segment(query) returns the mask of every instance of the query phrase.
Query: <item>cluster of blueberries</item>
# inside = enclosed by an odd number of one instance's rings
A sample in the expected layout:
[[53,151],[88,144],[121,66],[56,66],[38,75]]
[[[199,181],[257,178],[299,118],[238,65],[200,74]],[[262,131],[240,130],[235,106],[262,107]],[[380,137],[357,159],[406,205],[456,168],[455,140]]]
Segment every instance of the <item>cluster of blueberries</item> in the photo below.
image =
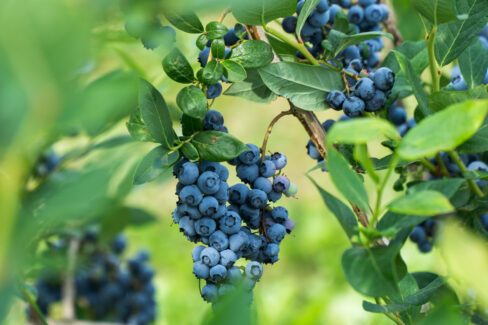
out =
[[[242,39],[248,40],[249,36],[245,28],[242,24],[237,23],[234,27],[228,29],[230,30],[223,36],[223,39],[226,47],[225,50],[224,58],[227,58],[230,54],[232,46],[233,47]],[[222,94],[223,87],[221,82],[216,82],[216,83],[207,87],[206,93],[207,99],[214,99],[218,97]],[[211,50],[212,40],[208,40],[206,46],[200,51],[198,57],[198,61],[203,69],[207,64]],[[231,82],[222,75],[221,81],[227,83]]]
[[[267,157],[262,162],[260,150],[256,146],[249,144],[249,149],[228,163],[236,166],[238,177],[244,182],[229,187],[227,182],[229,175],[228,169],[222,164],[208,161],[192,162],[182,158],[174,167],[174,174],[178,181],[176,193],[179,199],[172,218],[187,239],[193,242],[203,244],[195,247],[192,254],[194,263],[193,272],[198,279],[207,281],[201,292],[203,299],[208,302],[217,303],[220,298],[233,291],[239,283],[244,283],[251,297],[253,288],[262,275],[263,270],[262,263],[273,263],[278,260],[279,246],[285,235],[293,230],[295,224],[288,217],[288,211],[283,207],[270,207],[268,201],[275,202],[284,195],[293,195],[296,191],[296,186],[290,183],[287,177],[280,175],[280,171],[286,164],[286,157],[279,152]],[[204,126],[217,130],[223,128],[223,117],[218,111],[209,110],[204,120]],[[251,261],[243,269],[234,265],[241,257]]]
[[[156,315],[155,288],[152,282],[154,275],[154,271],[148,263],[149,255],[146,251],[141,251],[134,257],[124,261],[121,256],[127,245],[127,240],[124,235],[118,234],[111,243],[111,250],[107,251],[98,244],[98,236],[95,231],[91,230],[86,232],[80,244],[79,264],[76,268],[75,281],[77,318],[95,321],[104,321],[143,325],[153,323]],[[50,305],[60,301],[63,279],[62,272],[50,271],[40,277],[36,283],[38,294],[37,303],[43,313],[48,315]],[[61,240],[54,245],[58,251],[66,253],[66,240]],[[30,318],[34,317],[31,311],[29,311]]]
[[430,252],[432,249],[436,231],[439,225],[439,221],[435,219],[430,218],[415,227],[410,234],[409,239],[416,243],[420,252],[426,253]]
[[[461,73],[459,66],[455,66],[451,71],[451,81],[448,87],[452,90],[461,91],[468,90],[468,87]],[[483,30],[478,37],[481,42],[484,46],[487,52],[488,52],[488,24]],[[483,82],[484,85],[488,85],[488,71],[487,69]],[[484,55],[488,55],[487,53]]]
[[[303,41],[311,45],[307,48],[311,54],[316,57],[320,57],[324,50],[321,43],[326,39],[328,33],[332,27],[336,18],[338,12],[347,9],[347,16],[349,21],[354,27],[356,33],[376,31],[381,31],[381,27],[380,23],[386,21],[389,15],[389,10],[387,6],[383,4],[378,4],[376,0],[361,0],[353,6],[350,0],[341,0],[329,5],[329,0],[321,0],[316,7],[310,14],[305,22],[301,32],[301,37]],[[367,51],[361,46],[353,45],[341,52],[338,56],[347,67],[354,60],[359,60],[367,69],[371,69],[377,66],[379,62],[378,54],[384,46],[383,40],[379,37],[364,41]],[[286,17],[282,22],[282,26],[285,31],[289,33],[296,33],[297,16]],[[299,15],[304,4],[304,0],[299,0],[297,4],[297,15]],[[302,54],[297,52],[298,58],[304,58]]]

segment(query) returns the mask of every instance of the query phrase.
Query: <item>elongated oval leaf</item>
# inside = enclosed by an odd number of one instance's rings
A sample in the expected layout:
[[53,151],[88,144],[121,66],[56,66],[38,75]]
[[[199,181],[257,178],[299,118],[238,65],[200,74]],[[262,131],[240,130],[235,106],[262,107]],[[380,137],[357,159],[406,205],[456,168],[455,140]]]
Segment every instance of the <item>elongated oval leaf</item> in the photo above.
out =
[[183,114],[181,118],[182,131],[184,136],[191,136],[196,133],[202,130],[203,128],[202,120],[200,119],[193,118],[185,114]]
[[328,168],[331,179],[338,190],[343,194],[345,198],[354,203],[363,211],[369,211],[368,197],[364,185],[359,177],[349,166],[346,160],[335,150],[333,149],[328,151]]
[[454,208],[446,197],[439,192],[430,190],[424,190],[405,195],[388,204],[388,209],[394,212],[406,214],[426,216],[433,216],[453,212]]
[[476,99],[484,99],[488,98],[488,92],[483,85],[475,88],[464,91],[445,91],[433,92],[429,97],[428,102],[429,108],[435,111],[439,111],[446,108],[451,105],[454,104]]
[[481,53],[487,52],[484,46],[478,38],[475,38],[474,42],[460,55],[459,59],[459,66],[463,77],[466,83],[469,88],[473,88],[482,84],[485,77],[488,66],[488,55],[481,55]]
[[340,38],[339,44],[338,45],[335,50],[336,55],[340,52],[349,47],[353,45],[358,44],[367,40],[379,37],[386,37],[390,39],[391,40],[393,40],[393,36],[391,34],[384,32],[366,32],[357,34],[351,35],[342,34],[344,35],[344,36]]
[[234,16],[240,23],[251,25],[261,25],[278,18],[287,17],[293,15],[297,8],[297,2],[294,0],[249,0],[245,1],[239,0],[232,0],[231,8]]
[[296,27],[296,34],[299,39],[301,39],[301,31],[306,21],[312,12],[321,0],[305,0],[304,4],[303,4],[299,15],[298,16]]
[[243,43],[233,49],[230,60],[234,61],[240,64],[245,68],[259,68],[267,65],[272,62],[274,56],[271,49],[270,45],[263,41],[257,40],[252,40]]
[[180,150],[183,156],[190,160],[191,161],[195,161],[199,159],[199,155],[197,150],[193,144],[189,143],[184,143]]
[[180,83],[192,83],[195,79],[193,70],[191,66],[183,54],[175,47],[163,60],[163,69],[168,76],[172,79]]
[[319,66],[313,66],[299,63],[287,62],[280,62],[271,64],[266,67],[259,69],[259,73],[265,85],[275,93],[289,99],[295,105],[306,110],[323,110],[327,109],[326,98],[328,92],[337,89],[344,89],[344,83],[340,73],[331,69]]
[[466,154],[473,153],[479,153],[483,152],[488,151],[488,123],[485,122],[481,128],[467,141],[462,144],[458,149],[460,153]]
[[203,68],[202,77],[202,81],[207,85],[212,85],[219,81],[224,73],[224,69],[223,65],[219,62],[214,60],[212,60]]
[[166,148],[172,148],[176,139],[177,139],[174,131],[172,127],[172,123],[168,108],[162,96],[157,89],[152,86],[149,82],[141,79],[139,94],[139,104],[142,117],[150,135],[157,141],[161,143]]
[[195,86],[189,86],[182,89],[178,94],[176,99],[178,107],[187,115],[191,117],[199,119],[203,119],[205,116],[207,108],[207,103],[205,94],[203,93],[201,89]]
[[242,65],[238,63],[231,60],[225,60],[221,62],[225,69],[224,71],[224,75],[229,81],[236,82],[242,81],[246,79],[247,75],[246,71]]
[[396,129],[392,124],[385,120],[376,118],[364,118],[360,119],[356,119],[349,121],[346,123],[337,123],[333,125],[328,134],[327,139],[328,146],[338,143],[357,144],[366,144],[371,141],[377,140],[386,137],[390,139],[397,140],[401,139]]
[[179,159],[178,150],[170,154],[168,149],[162,146],[158,146],[149,152],[142,160],[137,167],[136,172],[134,178],[134,184],[137,185],[143,184],[151,181],[158,177],[162,173]]
[[224,95],[239,97],[255,102],[262,103],[268,103],[276,99],[277,96],[265,85],[256,69],[247,69],[247,77],[244,81],[240,82],[234,82],[224,93]]
[[202,159],[217,162],[226,161],[234,158],[249,148],[246,145],[237,139],[227,133],[216,131],[205,131],[196,135],[193,139],[192,143],[198,151],[199,154]]
[[165,17],[169,20],[172,25],[181,30],[188,33],[202,33],[204,30],[203,26],[200,20],[196,14],[187,12],[185,13],[180,13],[173,11],[169,10],[165,10],[164,13]]
[[437,25],[445,23],[456,19],[456,14],[453,2],[452,0],[410,0],[412,7],[431,22],[432,24]]
[[211,48],[212,55],[214,58],[223,59],[225,55],[225,43],[223,39],[216,39],[212,41]]
[[488,109],[488,100],[470,101],[458,104],[454,104],[442,111],[426,118],[420,122],[417,126],[408,132],[398,148],[398,152],[401,157],[406,160],[412,160],[431,156],[440,151],[448,151],[454,149],[475,134],[482,124]]
[[217,39],[222,37],[223,36],[229,31],[227,27],[223,24],[215,21],[208,23],[205,28],[207,38],[211,40]]

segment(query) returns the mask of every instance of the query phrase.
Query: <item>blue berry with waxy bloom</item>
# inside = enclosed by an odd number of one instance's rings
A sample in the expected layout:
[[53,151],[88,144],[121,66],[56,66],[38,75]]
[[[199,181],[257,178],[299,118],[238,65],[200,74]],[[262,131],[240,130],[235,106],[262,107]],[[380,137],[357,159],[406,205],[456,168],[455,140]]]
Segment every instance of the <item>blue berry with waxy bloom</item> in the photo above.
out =
[[321,156],[319,152],[313,143],[312,140],[309,140],[306,147],[307,151],[307,153],[311,158],[316,160],[321,158]]
[[220,255],[218,251],[214,248],[212,247],[208,247],[204,249],[203,249],[200,255],[201,261],[204,264],[210,267],[217,265],[220,260]]
[[354,95],[366,101],[373,99],[375,95],[375,88],[374,83],[371,79],[367,78],[361,78],[356,84],[355,86]]
[[364,18],[370,23],[378,23],[382,21],[384,14],[382,9],[379,5],[373,4],[366,8],[364,14]]
[[388,113],[388,118],[391,122],[397,126],[399,126],[407,122],[407,115],[405,109],[401,107],[391,106]]
[[201,261],[200,260],[200,255],[202,251],[205,247],[206,246],[201,245],[196,245],[192,251],[192,258],[193,262]]
[[214,99],[221,95],[222,93],[222,84],[219,82],[216,83],[207,87],[207,94],[206,92],[207,99]]
[[345,101],[346,97],[342,92],[337,90],[332,90],[327,96],[326,100],[329,106],[335,110],[339,111],[342,110],[342,106],[344,101]]
[[282,225],[278,223],[275,224],[267,228],[267,235],[270,241],[274,243],[278,243],[282,241],[286,234],[286,228]]
[[229,248],[235,252],[241,251],[248,244],[249,238],[248,234],[242,231],[237,232],[239,233],[234,234],[229,237]]
[[412,241],[416,243],[420,243],[426,240],[426,234],[424,228],[423,228],[419,226],[414,227],[414,228],[409,236]]
[[277,207],[276,207],[271,211],[271,215],[273,219],[275,222],[282,223],[288,219],[288,211],[285,207],[279,206]]
[[212,283],[207,283],[202,289],[202,290],[201,294],[204,300],[208,302],[213,302],[217,300],[218,296],[218,289],[216,285]]
[[235,252],[229,249],[227,249],[220,252],[221,259],[220,260],[220,264],[226,267],[227,268],[231,268],[237,260],[237,256]]
[[209,58],[210,51],[210,47],[206,46],[203,50],[201,50],[198,57],[198,61],[199,61],[201,66],[204,67],[207,65],[208,58]]
[[348,12],[348,19],[350,23],[357,25],[363,20],[364,16],[364,11],[362,7],[355,5],[350,8]]
[[214,248],[218,251],[222,251],[228,248],[229,246],[229,239],[227,235],[223,231],[219,230],[216,231],[210,235],[209,240],[209,245]]
[[236,44],[239,40],[239,39],[235,33],[235,32],[234,28],[229,28],[229,30],[223,37],[224,41],[226,46],[231,46]]
[[208,196],[204,197],[199,205],[199,210],[203,216],[208,217],[212,217],[216,214],[219,207],[219,203],[215,197],[211,196]]
[[263,177],[259,177],[254,181],[253,186],[253,188],[256,189],[260,190],[266,193],[266,194],[272,191],[272,183],[270,179]]
[[226,213],[219,221],[220,230],[225,233],[229,235],[236,233],[240,230],[241,224],[241,217],[235,212],[231,211],[227,211]]
[[194,183],[195,183],[199,176],[199,172],[198,167],[195,163],[190,162],[186,162],[180,167],[178,175],[178,179],[182,184],[186,185],[190,185]]
[[259,167],[259,172],[262,177],[266,177],[267,178],[272,177],[275,175],[276,171],[276,165],[270,160],[266,160],[262,162]]
[[295,33],[296,29],[297,21],[297,17],[293,16],[291,16],[283,19],[282,24],[283,30],[288,33]]
[[281,199],[283,193],[281,192],[277,192],[273,190],[269,193],[268,194],[268,200],[272,202],[276,202]]
[[385,91],[391,90],[393,87],[395,80],[395,76],[394,72],[390,69],[385,67],[382,67],[375,71],[373,78],[375,86],[379,89]]
[[246,201],[247,195],[249,194],[250,190],[245,184],[238,184],[231,186],[229,189],[229,202],[233,204],[241,205],[245,203]]
[[236,170],[237,174],[237,175],[243,182],[247,183],[251,183],[255,181],[255,179],[257,179],[259,175],[259,167],[255,164],[250,165],[243,164],[239,165],[238,165]]
[[194,263],[193,268],[193,272],[195,276],[199,279],[207,279],[209,276],[209,272],[210,270],[208,266],[199,261],[198,261]]
[[275,192],[282,193],[288,190],[289,186],[290,186],[290,182],[288,178],[286,176],[280,175],[275,178],[273,182],[273,189]]
[[219,175],[213,172],[208,171],[201,174],[198,179],[198,186],[203,193],[206,194],[212,194],[216,193],[219,189],[220,185],[220,180]]
[[196,185],[189,185],[184,187],[181,191],[179,195],[180,200],[184,203],[189,205],[190,206],[198,206],[202,200],[203,199],[203,195],[200,190]]
[[357,117],[362,116],[362,114],[365,108],[365,104],[364,101],[357,97],[353,96],[351,96],[344,101],[343,106],[343,110],[345,114],[349,117]]
[[316,9],[317,12],[325,12],[329,9],[329,5],[327,0],[320,0],[315,9]]
[[210,236],[216,229],[216,221],[211,218],[205,217],[195,221],[194,225],[196,233],[201,236]]
[[247,144],[249,150],[248,150],[244,152],[239,155],[239,160],[244,164],[249,165],[256,164],[260,159],[260,151],[258,147],[256,145],[252,144]]
[[209,275],[213,282],[219,282],[226,278],[227,271],[226,267],[220,264],[217,264],[210,269]]
[[264,191],[257,189],[252,189],[248,195],[247,198],[247,202],[250,207],[257,209],[261,209],[265,207],[267,203],[267,195]]
[[370,100],[366,101],[365,110],[367,112],[375,112],[380,110],[384,108],[385,104],[386,104],[387,98],[384,92],[380,90],[375,90],[374,95]]
[[224,119],[221,113],[215,110],[208,110],[206,113],[205,117],[202,122],[204,130],[218,130],[223,127],[224,123]]
[[276,152],[271,155],[271,161],[274,163],[277,170],[283,169],[286,165],[287,163],[287,159],[285,154],[278,152]]
[[259,280],[261,277],[263,272],[263,268],[261,264],[259,262],[253,261],[249,263],[248,263],[245,268],[245,275],[254,280]]

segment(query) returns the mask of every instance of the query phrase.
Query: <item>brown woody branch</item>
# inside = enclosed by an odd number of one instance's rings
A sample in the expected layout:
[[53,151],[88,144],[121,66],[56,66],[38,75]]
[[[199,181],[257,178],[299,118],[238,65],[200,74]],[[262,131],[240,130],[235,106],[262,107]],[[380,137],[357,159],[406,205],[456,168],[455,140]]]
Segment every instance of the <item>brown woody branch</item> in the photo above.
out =
[[[390,10],[390,13],[388,18],[383,24],[386,30],[392,35],[394,39],[393,42],[395,46],[397,46],[403,43],[403,39],[397,27],[397,18],[395,14],[394,10]],[[390,8],[392,8],[392,4],[391,0],[383,0],[378,2],[382,2],[388,6]]]

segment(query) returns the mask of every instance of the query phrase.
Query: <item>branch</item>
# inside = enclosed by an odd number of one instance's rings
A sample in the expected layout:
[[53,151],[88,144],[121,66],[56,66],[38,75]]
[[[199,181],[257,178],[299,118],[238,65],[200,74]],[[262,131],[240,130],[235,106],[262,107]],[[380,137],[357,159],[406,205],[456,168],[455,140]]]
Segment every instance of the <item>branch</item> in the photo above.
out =
[[76,294],[75,289],[75,283],[74,274],[76,266],[76,258],[79,248],[80,243],[78,239],[73,239],[69,241],[68,254],[68,260],[67,271],[65,279],[63,283],[62,290],[62,315],[65,320],[69,322],[73,321],[76,317],[75,316],[75,298]]
[[[395,14],[394,10],[390,10],[390,13],[388,18],[383,24],[388,33],[393,34],[394,40],[393,42],[395,46],[397,46],[403,43],[403,39],[401,35],[401,34],[397,28],[397,18]],[[379,1],[379,3],[383,2],[385,4],[391,9],[393,9],[392,1],[390,0],[382,0],[384,1]]]

